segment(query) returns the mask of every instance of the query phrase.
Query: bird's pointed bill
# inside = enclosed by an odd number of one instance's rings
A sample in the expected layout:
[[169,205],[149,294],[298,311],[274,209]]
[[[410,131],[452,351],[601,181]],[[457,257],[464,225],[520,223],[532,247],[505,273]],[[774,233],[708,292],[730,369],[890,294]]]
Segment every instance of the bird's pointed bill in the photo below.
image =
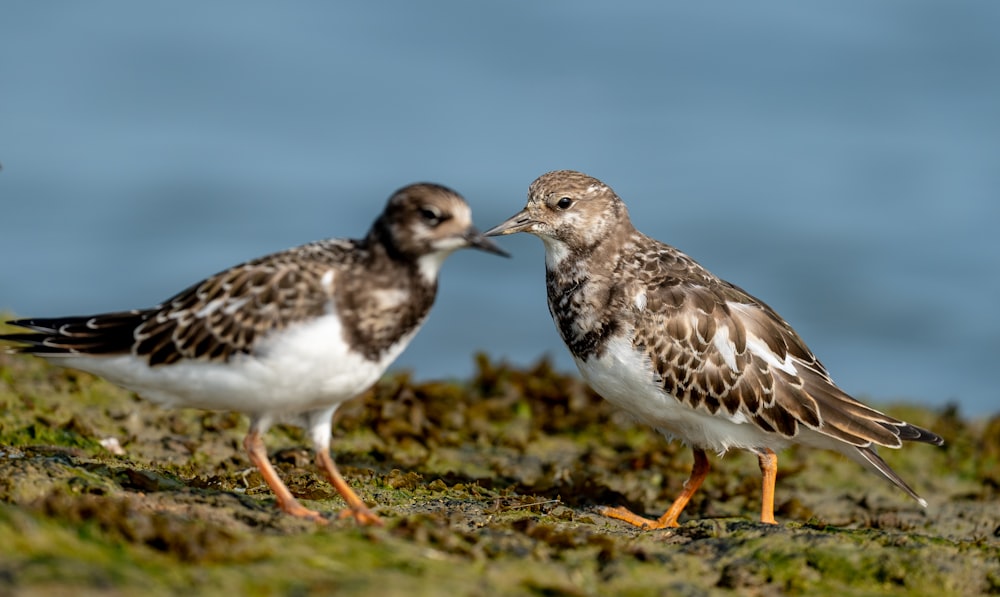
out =
[[496,254],[505,257],[510,257],[510,255],[487,237],[489,235],[481,233],[476,228],[471,228],[464,234],[469,247],[478,249],[487,252]]
[[504,222],[486,231],[483,235],[487,237],[506,235],[526,231],[536,222],[528,215],[527,210],[522,210]]

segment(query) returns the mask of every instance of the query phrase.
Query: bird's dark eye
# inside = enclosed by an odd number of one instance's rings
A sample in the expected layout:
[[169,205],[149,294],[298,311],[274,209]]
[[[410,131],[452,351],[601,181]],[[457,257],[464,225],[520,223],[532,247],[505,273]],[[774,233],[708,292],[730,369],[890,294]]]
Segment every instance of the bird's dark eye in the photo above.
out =
[[561,210],[567,209],[571,206],[573,202],[571,198],[567,197],[561,197],[556,203],[556,207]]
[[419,211],[421,218],[431,226],[437,226],[443,219],[439,210],[433,206],[420,207]]

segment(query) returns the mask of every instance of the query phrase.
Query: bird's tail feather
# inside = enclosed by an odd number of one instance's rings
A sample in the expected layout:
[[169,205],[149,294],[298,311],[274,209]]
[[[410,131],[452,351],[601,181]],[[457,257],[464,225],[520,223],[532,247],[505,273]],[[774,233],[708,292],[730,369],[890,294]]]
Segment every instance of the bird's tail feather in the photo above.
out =
[[855,447],[856,452],[860,457],[859,462],[878,472],[891,482],[909,495],[923,507],[927,508],[927,502],[921,497],[894,471],[890,467],[871,447]]

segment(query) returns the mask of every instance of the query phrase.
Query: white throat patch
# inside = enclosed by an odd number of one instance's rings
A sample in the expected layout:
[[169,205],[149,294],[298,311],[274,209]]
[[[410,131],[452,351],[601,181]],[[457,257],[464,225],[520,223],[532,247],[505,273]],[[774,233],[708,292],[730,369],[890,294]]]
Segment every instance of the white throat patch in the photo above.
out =
[[547,268],[551,270],[556,269],[561,262],[568,256],[569,252],[567,245],[562,242],[547,236],[539,236],[543,243],[545,248],[545,259]]

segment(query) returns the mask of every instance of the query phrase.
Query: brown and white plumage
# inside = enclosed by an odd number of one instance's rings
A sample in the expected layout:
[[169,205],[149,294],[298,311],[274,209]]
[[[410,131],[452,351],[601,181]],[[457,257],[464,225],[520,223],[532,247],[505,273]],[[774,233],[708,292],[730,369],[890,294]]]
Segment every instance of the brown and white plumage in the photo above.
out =
[[777,463],[775,452],[795,442],[836,450],[880,473],[923,505],[927,505],[876,453],[875,446],[899,448],[904,440],[943,444],[937,435],[872,409],[842,391],[798,335],[774,310],[738,287],[716,277],[678,249],[642,235],[633,227],[623,202],[608,185],[577,171],[554,171],[539,177],[530,187],[527,206],[521,212],[487,232],[488,236],[526,231],[539,237],[545,245],[548,306],[558,329],[586,381],[601,395],[669,436],[678,437],[695,449],[695,468],[684,492],[660,521],[645,520],[619,508],[606,513],[645,526],[672,526],[707,472],[706,450],[722,452],[734,447],[757,453],[765,479],[762,521],[773,522],[773,484]]
[[381,522],[343,481],[329,453],[331,418],[338,405],[369,388],[407,345],[425,319],[436,295],[438,271],[447,255],[465,246],[505,254],[473,227],[470,208],[462,197],[446,187],[427,183],[411,185],[395,192],[365,238],[354,240],[330,239],[307,244],[238,265],[201,281],[153,308],[80,317],[10,321],[33,332],[3,335],[0,339],[21,344],[13,350],[41,356],[56,364],[92,372],[165,406],[239,411],[249,414],[252,423],[244,444],[249,455],[275,493],[282,511],[322,521],[322,516],[299,505],[269,464],[261,437],[272,423],[282,419],[308,428],[320,468],[349,504],[348,513],[364,524]]

